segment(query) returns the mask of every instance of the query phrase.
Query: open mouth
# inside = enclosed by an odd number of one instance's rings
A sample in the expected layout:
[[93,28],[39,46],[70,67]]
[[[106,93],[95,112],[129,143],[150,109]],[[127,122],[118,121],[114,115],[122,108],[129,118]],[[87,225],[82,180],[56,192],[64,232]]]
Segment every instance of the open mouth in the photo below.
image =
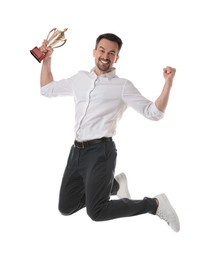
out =
[[110,64],[110,61],[108,60],[104,60],[100,59],[99,61],[104,65],[106,65]]

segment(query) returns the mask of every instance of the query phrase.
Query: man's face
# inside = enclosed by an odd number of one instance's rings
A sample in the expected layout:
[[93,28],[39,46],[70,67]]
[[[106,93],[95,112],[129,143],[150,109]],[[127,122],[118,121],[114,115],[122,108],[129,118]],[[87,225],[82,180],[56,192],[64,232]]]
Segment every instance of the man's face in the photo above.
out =
[[116,42],[110,41],[106,39],[101,39],[99,43],[98,44],[97,49],[94,49],[93,51],[93,55],[95,59],[96,70],[96,74],[99,75],[109,72],[113,66],[114,63],[116,63],[119,57],[118,54],[118,45]]

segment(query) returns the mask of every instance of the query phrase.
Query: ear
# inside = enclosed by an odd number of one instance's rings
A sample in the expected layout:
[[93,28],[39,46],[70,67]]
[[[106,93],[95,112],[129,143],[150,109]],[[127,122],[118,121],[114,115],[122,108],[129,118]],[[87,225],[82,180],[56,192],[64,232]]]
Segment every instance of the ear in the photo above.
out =
[[93,57],[95,57],[95,54],[96,50],[94,48],[93,50]]

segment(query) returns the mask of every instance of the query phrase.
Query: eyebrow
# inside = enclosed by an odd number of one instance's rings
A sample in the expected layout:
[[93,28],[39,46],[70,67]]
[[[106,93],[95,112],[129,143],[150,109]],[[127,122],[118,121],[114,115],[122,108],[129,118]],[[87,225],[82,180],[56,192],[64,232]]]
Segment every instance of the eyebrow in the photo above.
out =
[[[113,53],[115,54],[116,52],[113,50],[112,50],[108,52]],[[99,46],[99,48],[105,50],[105,48],[101,46]]]

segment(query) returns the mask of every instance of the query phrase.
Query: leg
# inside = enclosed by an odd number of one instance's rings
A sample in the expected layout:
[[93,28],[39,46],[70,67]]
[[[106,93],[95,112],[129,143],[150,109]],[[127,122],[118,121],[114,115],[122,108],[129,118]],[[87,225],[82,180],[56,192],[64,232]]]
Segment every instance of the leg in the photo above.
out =
[[117,195],[117,193],[119,189],[119,185],[115,177],[114,179],[111,191],[111,195]]
[[72,146],[68,160],[67,166],[64,173],[61,185],[59,197],[59,211],[64,215],[69,215],[74,213],[79,210],[85,206],[85,198],[84,183],[82,178],[80,174],[79,173],[78,161],[79,153],[78,155],[78,150],[73,147]]
[[86,183],[86,202],[87,212],[90,217],[94,220],[99,221],[108,220],[116,218],[132,216],[147,213],[156,213],[157,205],[155,199],[146,198],[142,200],[118,199],[120,200],[110,200],[110,194],[111,194],[114,177],[114,172],[116,160],[116,150],[114,142],[105,142],[107,143],[97,145],[97,150],[91,152],[91,163],[88,170],[87,174]]

